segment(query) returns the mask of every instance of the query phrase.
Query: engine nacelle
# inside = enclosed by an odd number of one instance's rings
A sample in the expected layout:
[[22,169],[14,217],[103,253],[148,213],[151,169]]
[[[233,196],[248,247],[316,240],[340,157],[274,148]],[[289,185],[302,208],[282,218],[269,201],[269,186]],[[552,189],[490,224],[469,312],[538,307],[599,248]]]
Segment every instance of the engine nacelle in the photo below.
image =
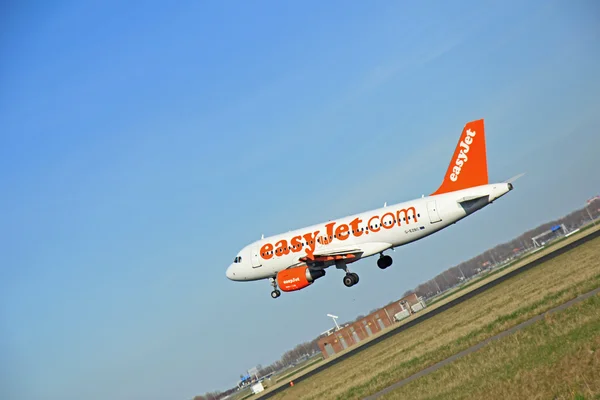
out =
[[325,270],[321,269],[316,269],[306,266],[302,267],[291,268],[281,271],[277,274],[277,282],[280,289],[286,292],[294,291],[302,289],[308,286],[317,279],[325,275]]

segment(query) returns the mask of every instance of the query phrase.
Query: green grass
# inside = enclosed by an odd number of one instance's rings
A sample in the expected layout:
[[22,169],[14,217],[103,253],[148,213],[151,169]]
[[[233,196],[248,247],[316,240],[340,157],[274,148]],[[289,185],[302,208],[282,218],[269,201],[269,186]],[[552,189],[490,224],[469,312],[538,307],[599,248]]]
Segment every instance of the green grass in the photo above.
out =
[[488,399],[539,398],[557,399],[596,398],[600,393],[600,321],[600,296],[594,296],[565,310],[553,314],[520,331],[489,344],[482,349],[464,357],[426,376],[416,380],[382,397],[381,399],[447,399],[484,398]]
[[357,354],[276,395],[274,399],[358,399],[374,393],[429,366],[553,307],[600,286],[600,237],[586,243],[530,270],[524,272],[458,305]]
[[[535,256],[538,252],[529,252],[524,255],[511,261],[507,264],[503,266],[481,275],[464,284],[450,290],[438,298],[434,298],[431,302],[427,302],[427,305],[430,306],[448,298],[459,291],[463,291],[485,279],[495,275],[521,262],[526,261],[531,257]],[[543,248],[546,249],[551,249],[555,246],[570,238],[571,237],[562,236]],[[578,235],[592,228],[596,228],[594,224],[591,222],[581,227],[577,234]]]
[[310,359],[303,363],[301,365],[289,372],[285,375],[281,377],[274,377],[277,382],[285,380],[302,371],[322,361],[323,361],[323,359],[322,355],[315,359]]

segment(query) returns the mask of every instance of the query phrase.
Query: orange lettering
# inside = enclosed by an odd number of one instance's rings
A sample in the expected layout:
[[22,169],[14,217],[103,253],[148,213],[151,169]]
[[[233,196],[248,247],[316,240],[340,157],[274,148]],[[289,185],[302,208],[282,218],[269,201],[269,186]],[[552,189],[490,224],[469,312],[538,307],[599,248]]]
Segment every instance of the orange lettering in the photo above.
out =
[[341,240],[345,240],[347,239],[349,235],[348,230],[349,232],[349,228],[348,225],[344,224],[337,226],[335,233],[337,237],[337,239]]
[[398,223],[399,227],[401,225],[401,221],[402,219],[401,214],[405,214],[404,215],[405,220],[409,223],[408,212],[412,211],[414,222],[418,222],[416,214],[416,211],[414,207],[410,207],[407,209],[402,209],[397,211],[397,215]]
[[314,256],[313,256],[316,245],[316,238],[320,231],[316,230],[313,234],[309,233],[303,235],[303,237],[306,241],[307,245],[305,249],[305,251],[309,259],[314,259]]
[[325,225],[326,229],[326,238],[325,236],[326,242],[324,243],[328,243],[332,241],[334,233],[333,232],[333,228],[335,224],[335,222],[332,222]]
[[279,257],[280,256],[283,254],[287,255],[289,252],[287,240],[284,239],[279,241],[276,244],[276,253]]
[[[391,229],[394,225],[393,221],[394,219],[394,214],[390,212],[389,212],[385,214],[384,214],[381,219],[383,228],[387,229]],[[390,216],[391,217],[391,221],[388,221],[391,223],[387,224],[384,222],[386,222],[385,220],[386,216]]]
[[375,229],[375,225],[371,226],[371,222],[375,219],[379,220],[379,218],[378,216],[374,216],[369,219],[368,224],[372,232],[378,232],[380,229],[380,227],[376,227]]
[[355,218],[350,224],[351,229],[352,228],[354,236],[357,237],[362,235],[363,233],[359,228],[359,224],[363,221],[359,218]]
[[270,259],[274,256],[273,255],[271,252],[273,249],[273,245],[270,243],[266,243],[266,244],[262,246],[260,251],[261,253],[261,257],[266,260]]
[[295,253],[300,251],[302,247],[301,242],[302,244],[302,237],[300,236],[296,236],[291,239],[292,251],[293,252]]

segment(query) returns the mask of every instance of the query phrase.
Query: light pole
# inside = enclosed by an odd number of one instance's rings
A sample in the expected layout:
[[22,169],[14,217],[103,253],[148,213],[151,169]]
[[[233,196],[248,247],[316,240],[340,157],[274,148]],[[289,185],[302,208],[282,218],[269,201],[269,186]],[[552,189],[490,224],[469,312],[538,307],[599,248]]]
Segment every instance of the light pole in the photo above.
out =
[[328,317],[332,318],[336,327],[336,331],[340,329],[339,325],[337,323],[338,316],[333,315],[331,314],[327,314]]
[[458,268],[463,278],[463,280],[466,280],[466,277],[461,268],[459,264],[458,267]]
[[433,280],[437,287],[438,291],[438,293],[441,293],[441,289],[436,279],[436,277],[434,277]]
[[587,203],[585,207],[586,210],[589,216],[592,221],[593,225],[596,225],[596,221],[595,220],[592,216],[591,213],[588,208],[589,203]]

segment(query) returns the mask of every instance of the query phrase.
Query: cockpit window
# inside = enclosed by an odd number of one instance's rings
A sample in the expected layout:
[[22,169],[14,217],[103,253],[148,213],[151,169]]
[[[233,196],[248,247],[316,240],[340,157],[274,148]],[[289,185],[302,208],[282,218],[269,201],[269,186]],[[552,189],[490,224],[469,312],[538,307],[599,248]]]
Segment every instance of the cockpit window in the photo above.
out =
[[241,261],[241,257],[237,256],[236,258],[235,256],[234,263],[239,263]]

